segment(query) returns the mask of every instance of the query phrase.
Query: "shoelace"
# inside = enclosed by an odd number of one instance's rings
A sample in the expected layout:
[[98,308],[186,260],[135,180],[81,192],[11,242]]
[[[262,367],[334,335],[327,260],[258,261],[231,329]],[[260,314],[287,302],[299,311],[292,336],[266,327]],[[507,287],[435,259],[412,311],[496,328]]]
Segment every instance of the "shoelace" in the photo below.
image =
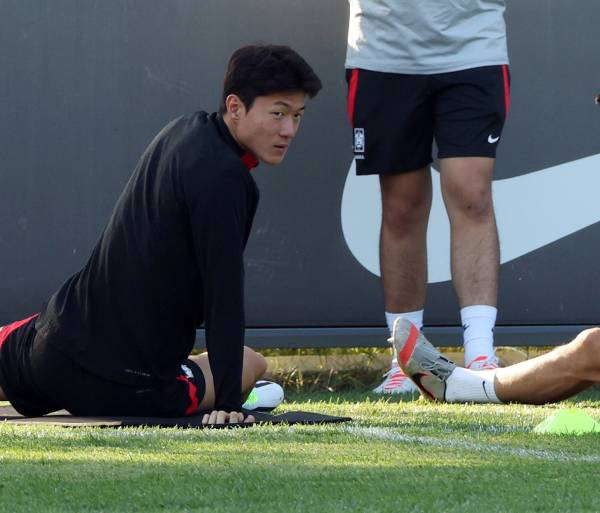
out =
[[499,360],[495,357],[487,359],[486,363],[482,364],[481,366],[477,366],[477,368],[473,369],[473,364],[477,363],[481,356],[471,361],[466,368],[470,370],[491,370],[499,368]]
[[481,366],[476,369],[468,368],[471,370],[493,370],[498,368],[498,365],[496,364],[488,363]]
[[402,371],[399,366],[392,366],[388,371],[383,374],[383,377],[386,378],[392,374],[399,372],[403,372]]

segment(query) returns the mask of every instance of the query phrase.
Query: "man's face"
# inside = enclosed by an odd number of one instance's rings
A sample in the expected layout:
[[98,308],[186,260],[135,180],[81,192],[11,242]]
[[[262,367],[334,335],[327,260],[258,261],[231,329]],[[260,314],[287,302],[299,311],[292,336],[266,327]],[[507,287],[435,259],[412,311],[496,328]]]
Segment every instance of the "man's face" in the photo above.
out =
[[260,160],[268,164],[279,164],[283,159],[292,140],[296,135],[305,107],[306,94],[301,91],[294,91],[256,97],[249,111],[241,104],[237,113],[234,135],[240,145],[251,152]]

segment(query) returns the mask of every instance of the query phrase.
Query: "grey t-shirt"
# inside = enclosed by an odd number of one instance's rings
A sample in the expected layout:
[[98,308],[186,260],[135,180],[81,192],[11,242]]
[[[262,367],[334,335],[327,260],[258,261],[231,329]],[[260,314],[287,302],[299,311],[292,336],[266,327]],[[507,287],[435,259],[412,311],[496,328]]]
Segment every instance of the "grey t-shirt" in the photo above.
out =
[[360,68],[376,71],[411,74],[428,74],[450,72],[482,66],[508,64],[505,22],[504,18],[505,0],[349,0],[350,14],[346,68]]

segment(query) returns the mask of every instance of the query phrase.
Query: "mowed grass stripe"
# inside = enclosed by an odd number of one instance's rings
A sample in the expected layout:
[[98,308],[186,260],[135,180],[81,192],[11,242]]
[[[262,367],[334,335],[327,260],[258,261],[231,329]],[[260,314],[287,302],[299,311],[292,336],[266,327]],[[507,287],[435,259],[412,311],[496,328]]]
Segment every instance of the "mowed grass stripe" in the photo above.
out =
[[503,445],[469,442],[463,440],[447,438],[441,439],[429,437],[415,436],[401,434],[396,430],[388,428],[370,427],[349,427],[345,430],[350,433],[368,439],[388,440],[399,443],[425,445],[440,447],[462,451],[479,451],[505,454],[523,458],[536,458],[550,461],[573,462],[600,462],[600,454],[582,455],[574,455],[563,452],[557,452],[514,447],[508,447]]
[[[447,405],[388,398],[381,400],[359,392],[344,394],[291,394],[285,408],[354,416],[354,424],[317,426],[274,426],[227,430],[193,430],[146,428],[108,429],[0,425],[0,512],[205,512],[328,512],[414,512],[587,511],[597,511],[599,435],[577,437],[532,435],[531,428],[562,405],[541,408],[516,405]],[[595,393],[576,403],[596,418],[600,418],[600,394]]]

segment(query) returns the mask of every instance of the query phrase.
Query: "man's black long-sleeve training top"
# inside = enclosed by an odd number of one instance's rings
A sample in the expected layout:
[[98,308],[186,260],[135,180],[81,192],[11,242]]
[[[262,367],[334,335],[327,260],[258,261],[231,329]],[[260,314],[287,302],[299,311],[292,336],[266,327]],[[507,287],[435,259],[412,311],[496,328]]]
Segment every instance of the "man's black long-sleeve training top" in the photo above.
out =
[[172,121],[156,137],[145,151],[117,203],[110,219],[84,268],[65,282],[50,300],[36,322],[37,333],[90,372],[113,381],[147,388],[173,378],[194,345],[196,328],[205,324],[207,348],[216,391],[216,409],[231,411],[240,409],[244,330],[244,277],[243,254],[258,202],[258,190],[249,169],[258,163],[235,142],[223,120],[217,114],[198,113]]

